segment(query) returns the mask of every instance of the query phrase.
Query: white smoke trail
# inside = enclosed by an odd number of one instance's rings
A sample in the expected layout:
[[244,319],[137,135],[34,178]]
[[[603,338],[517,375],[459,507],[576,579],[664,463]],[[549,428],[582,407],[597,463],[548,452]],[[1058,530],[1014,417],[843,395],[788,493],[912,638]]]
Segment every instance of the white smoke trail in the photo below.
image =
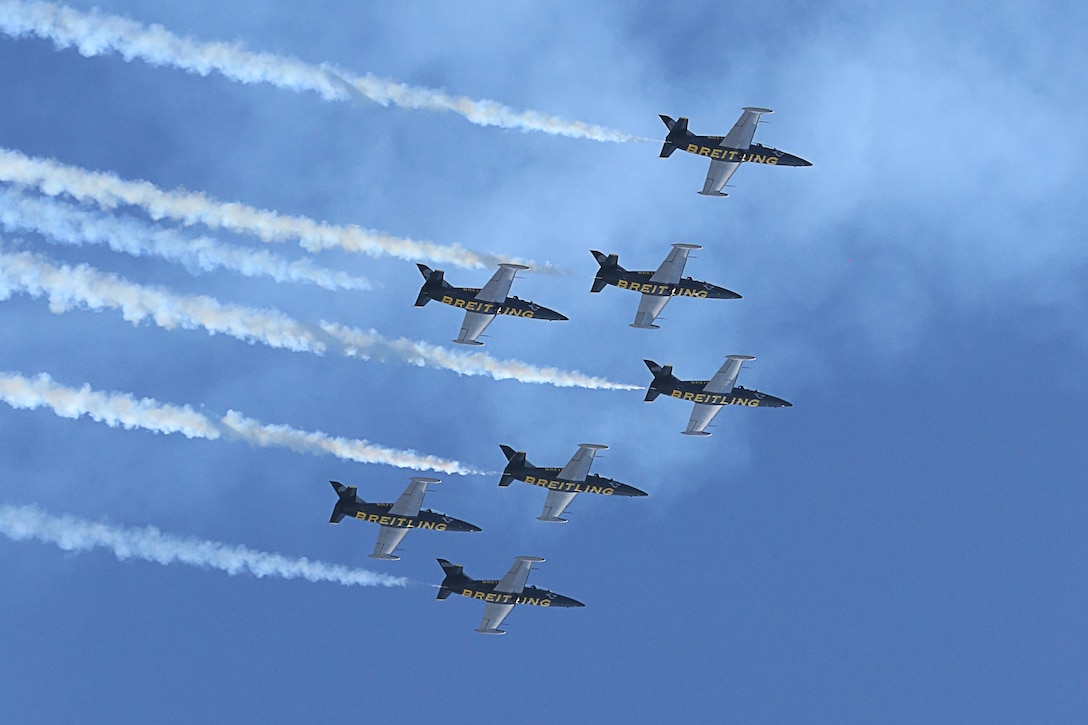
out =
[[40,407],[50,407],[57,416],[74,419],[84,415],[113,427],[121,426],[126,429],[140,428],[166,434],[181,433],[189,438],[218,439],[222,433],[213,422],[188,406],[179,407],[163,404],[148,398],[136,399],[129,394],[94,391],[86,383],[79,390],[56,384],[46,373],[30,378],[10,373],[0,373],[0,400],[17,409],[34,409]]
[[283,447],[300,452],[320,454],[329,453],[341,459],[367,463],[383,463],[402,468],[410,468],[418,470],[433,470],[462,475],[479,474],[491,475],[491,472],[470,467],[460,463],[418,453],[414,451],[397,450],[363,441],[329,436],[319,431],[313,432],[300,431],[284,425],[264,425],[232,410],[221,421],[228,431],[249,442],[264,447],[272,446]]
[[96,9],[86,12],[55,4],[4,0],[0,4],[0,31],[14,37],[33,35],[50,40],[60,49],[75,47],[85,58],[117,52],[127,61],[139,59],[156,66],[171,66],[204,76],[216,71],[229,79],[245,83],[268,83],[288,90],[317,92],[324,100],[345,101],[361,96],[383,105],[393,104],[408,109],[454,112],[479,125],[494,126],[609,142],[639,141],[643,139],[597,125],[568,121],[534,111],[519,112],[495,101],[450,96],[435,90],[413,87],[367,74],[361,77],[323,65],[314,66],[292,58],[248,51],[239,43],[207,43],[174,35],[160,25],[145,26],[125,17],[106,15]]
[[249,342],[258,341],[273,347],[322,354],[326,347],[298,323],[276,310],[263,310],[223,304],[207,296],[179,296],[151,287],[134,284],[84,265],[72,266],[52,266],[31,253],[6,253],[0,250],[0,301],[18,291],[35,296],[48,295],[51,311],[59,313],[79,304],[94,310],[105,308],[120,309],[125,320],[136,324],[148,318],[164,329],[204,327],[210,334],[221,333]]
[[403,337],[393,340],[386,339],[373,330],[365,331],[322,320],[321,329],[345,345],[345,354],[362,358],[385,360],[393,356],[414,365],[451,370],[463,375],[486,375],[498,380],[512,379],[520,382],[548,384],[560,387],[575,387],[612,390],[639,390],[644,387],[613,382],[603,378],[585,375],[576,371],[566,371],[551,367],[539,367],[516,360],[498,360],[482,352],[463,353],[422,342],[413,341]]
[[542,273],[561,274],[565,272],[549,264],[539,265],[532,261],[472,251],[457,245],[444,245],[398,237],[353,225],[337,226],[304,217],[283,215],[234,202],[228,203],[212,199],[203,194],[184,190],[164,191],[145,181],[126,181],[112,174],[85,170],[46,159],[32,158],[13,150],[0,148],[0,180],[38,189],[48,196],[66,194],[82,202],[92,202],[108,212],[123,204],[140,207],[154,220],[169,218],[187,225],[199,223],[209,228],[252,234],[264,242],[274,243],[296,238],[304,249],[312,253],[334,248],[376,257],[386,255],[411,261],[429,260],[472,269],[490,267],[506,262],[525,264]]
[[308,260],[288,260],[266,251],[225,245],[208,237],[189,238],[175,230],[163,229],[132,219],[122,219],[97,213],[57,201],[29,196],[13,188],[0,191],[0,224],[6,231],[35,231],[57,242],[70,245],[103,244],[116,251],[135,256],[153,255],[182,265],[192,272],[225,269],[247,276],[267,276],[279,282],[309,282],[330,290],[352,289],[359,290],[372,289],[369,281],[343,273],[316,267]]
[[405,586],[407,579],[375,572],[300,558],[293,558],[212,541],[189,538],[182,539],[163,533],[155,527],[133,528],[114,527],[69,516],[52,516],[33,506],[0,506],[0,533],[15,541],[32,539],[56,545],[63,550],[80,552],[98,548],[109,549],[119,560],[138,559],[163,565],[179,563],[222,571],[232,576],[245,573],[261,578],[303,579],[312,582],[331,582],[349,586]]
[[[166,329],[203,327],[213,334],[218,332],[251,342],[260,342],[273,347],[323,354],[326,348],[304,325],[276,310],[263,310],[224,304],[212,298],[174,295],[163,290],[131,283],[87,266],[50,265],[31,253],[6,253],[0,250],[0,301],[20,291],[35,296],[48,295],[51,310],[58,313],[80,304],[94,310],[107,307],[121,310],[125,319],[134,323],[147,319]],[[394,358],[411,364],[455,371],[463,375],[486,375],[495,379],[593,389],[634,390],[640,387],[553,368],[541,368],[524,362],[497,360],[484,353],[457,353],[441,347],[402,338],[389,341],[373,330],[363,331],[336,323],[321,321],[321,329],[343,345],[342,351],[346,356],[385,361]]]
[[51,408],[59,417],[78,418],[84,415],[113,427],[140,428],[159,433],[181,433],[190,438],[218,439],[225,435],[239,438],[259,447],[278,447],[318,455],[330,454],[342,460],[364,463],[377,463],[415,470],[431,470],[451,474],[489,473],[456,461],[377,445],[364,440],[333,437],[321,432],[305,432],[283,425],[266,425],[232,410],[218,422],[186,406],[172,406],[147,398],[138,400],[129,394],[94,391],[86,384],[79,390],[56,384],[46,373],[30,379],[17,374],[0,372],[0,400],[17,409]]

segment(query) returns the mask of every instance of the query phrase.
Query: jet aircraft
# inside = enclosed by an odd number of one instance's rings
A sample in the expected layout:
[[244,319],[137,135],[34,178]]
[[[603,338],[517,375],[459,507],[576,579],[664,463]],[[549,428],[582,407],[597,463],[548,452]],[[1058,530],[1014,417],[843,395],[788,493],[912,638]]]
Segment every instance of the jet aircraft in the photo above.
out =
[[720,299],[740,299],[741,295],[724,288],[688,277],[681,279],[689,252],[703,247],[693,244],[673,244],[670,253],[656,271],[629,271],[618,265],[618,254],[607,255],[595,250],[590,250],[600,266],[592,285],[591,292],[598,293],[607,285],[614,285],[620,288],[640,292],[641,296],[635,320],[630,326],[635,328],[654,329],[660,328],[654,322],[672,296]]
[[426,280],[414,305],[420,307],[433,300],[465,310],[465,318],[458,337],[454,342],[471,345],[484,345],[476,339],[498,315],[507,315],[524,318],[565,321],[567,317],[550,309],[516,297],[506,297],[517,271],[529,268],[523,265],[503,263],[483,288],[472,288],[454,287],[444,280],[444,271],[433,270],[422,264],[416,264]]
[[745,355],[730,355],[710,381],[681,381],[672,374],[672,365],[662,366],[650,360],[643,360],[654,376],[645,397],[645,402],[652,402],[662,393],[671,397],[693,402],[694,408],[684,433],[686,435],[709,436],[705,429],[724,405],[738,405],[750,407],[792,407],[791,402],[757,391],[735,386],[742,364],[756,358]]
[[392,554],[411,528],[461,532],[477,532],[482,530],[474,525],[429,509],[420,510],[428,485],[439,483],[438,479],[418,477],[412,477],[408,487],[395,503],[367,503],[357,495],[357,487],[347,487],[336,481],[329,481],[340,497],[331,514],[330,523],[339,523],[345,516],[380,524],[378,539],[371,558],[390,560],[400,560]]
[[517,480],[548,489],[543,511],[538,520],[557,523],[567,523],[560,516],[578,493],[590,493],[611,496],[648,496],[645,492],[633,487],[595,474],[588,476],[596,451],[608,449],[605,445],[583,443],[563,469],[536,467],[528,462],[525,452],[517,451],[506,445],[499,446],[509,460],[498,485],[502,487],[509,486],[512,481]]
[[462,565],[454,565],[444,559],[437,559],[446,575],[436,599],[443,600],[454,594],[483,601],[485,608],[480,627],[474,631],[485,634],[503,635],[507,632],[497,629],[516,604],[524,604],[546,607],[584,607],[583,603],[544,589],[525,585],[533,563],[544,562],[543,558],[527,556],[517,556],[513,566],[501,580],[476,580],[464,575]]
[[726,136],[702,136],[691,133],[688,129],[688,118],[682,117],[676,120],[664,115],[659,115],[669,131],[660,153],[660,158],[667,158],[678,148],[689,153],[709,157],[710,165],[701,195],[720,197],[729,195],[720,191],[742,162],[748,162],[784,166],[812,166],[811,162],[780,150],[751,143],[761,115],[773,113],[770,109],[751,107],[745,107],[741,116]]

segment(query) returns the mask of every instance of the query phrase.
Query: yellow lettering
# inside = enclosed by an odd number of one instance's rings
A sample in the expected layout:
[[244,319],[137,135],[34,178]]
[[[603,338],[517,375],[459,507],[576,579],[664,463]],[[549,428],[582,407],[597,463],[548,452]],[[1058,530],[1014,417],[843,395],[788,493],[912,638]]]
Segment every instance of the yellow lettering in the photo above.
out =
[[387,516],[381,516],[378,522],[382,525],[389,525],[391,522],[391,517]]
[[452,297],[447,295],[442,297],[441,302],[444,304],[453,304],[454,301]]
[[695,144],[689,144],[686,149],[687,152],[694,153],[698,153],[698,146]]
[[375,514],[371,514],[367,517],[367,521],[370,522],[377,523],[379,519],[379,516]]
[[355,518],[360,519],[364,521],[366,520],[367,516],[364,512],[356,512],[354,515]]
[[698,403],[702,403],[706,402],[707,394],[699,393],[694,396],[694,402]]
[[498,600],[498,596],[494,593],[490,593],[486,595],[485,600],[487,602],[495,602]]
[[694,296],[700,298],[705,298],[708,296],[708,292],[705,290],[701,290],[703,291],[698,291],[694,293]]
[[756,154],[752,154],[751,161],[759,163],[765,163],[765,157],[761,155]]
[[484,592],[475,592],[473,598],[476,599],[484,600],[486,596]]
[[691,401],[694,397],[693,393],[689,392],[685,392],[683,396],[683,400],[687,401]]
[[471,589],[470,589],[465,588],[461,593],[461,595],[467,597],[471,598],[473,597],[473,593]]
[[710,154],[711,158],[716,159],[720,158],[722,153],[722,149],[718,148],[716,148]]
[[768,157],[766,163],[772,165],[777,165],[778,161],[777,157],[776,157],[770,156],[772,157]]
[[475,311],[480,307],[480,303],[473,301],[468,301],[465,305],[465,309],[469,311]]
[[434,530],[441,531],[446,531],[447,528],[447,524],[443,523],[438,523],[434,525]]
[[734,150],[729,152],[729,159],[732,160],[736,158],[738,152]]
[[712,150],[708,147],[700,147],[699,151],[699,155],[709,156]]
[[436,525],[432,522],[421,521],[419,524],[419,529],[433,529]]
[[757,399],[753,399],[748,402],[748,407],[759,407],[760,403],[761,402]]
[[671,397],[679,398],[683,398],[683,393],[681,391],[677,390],[674,389],[670,394]]
[[543,607],[549,607],[551,603],[550,599],[545,598],[539,601],[539,605]]
[[601,491],[603,495],[609,496],[613,495],[615,489],[611,488],[605,488]]

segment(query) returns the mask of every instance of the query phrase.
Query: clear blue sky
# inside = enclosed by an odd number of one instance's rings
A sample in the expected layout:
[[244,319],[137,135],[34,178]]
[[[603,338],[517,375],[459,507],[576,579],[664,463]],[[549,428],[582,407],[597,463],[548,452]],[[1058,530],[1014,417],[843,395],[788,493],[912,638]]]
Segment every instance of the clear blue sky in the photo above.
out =
[[[498,321],[488,330],[487,353],[644,385],[643,357],[674,365],[680,377],[708,378],[731,352],[758,356],[739,381],[794,402],[790,410],[723,410],[709,439],[681,437],[690,406],[631,392],[561,389],[394,364],[294,353],[194,331],[130,325],[116,311],[51,313],[45,301],[17,295],[1,303],[0,370],[118,391],[431,453],[495,471],[503,466],[500,442],[525,450],[537,465],[562,465],[581,441],[610,444],[593,469],[650,492],[646,499],[577,498],[564,527],[537,522],[544,493],[521,484],[500,490],[497,476],[445,476],[426,504],[482,526],[482,534],[410,533],[398,562],[372,562],[375,526],[326,523],[334,501],[329,478],[357,486],[368,500],[395,500],[412,472],[225,441],[189,440],[0,406],[0,503],[236,544],[409,577],[406,589],[345,587],[118,560],[104,551],[68,555],[50,544],[0,541],[0,710],[10,722],[296,722],[326,719],[556,722],[1084,722],[1088,714],[1086,535],[1088,247],[1085,243],[1087,12],[1081,4],[958,3],[828,4],[493,3],[168,3],[107,0],[98,7],[206,41],[239,39],[251,48],[661,139],[659,113],[688,116],[696,133],[725,134],[744,105],[775,109],[755,139],[814,161],[810,169],[742,166],[726,200],[698,197],[707,165],[686,154],[658,160],[659,142],[613,144],[477,126],[456,115],[323,100],[317,95],[57,49],[48,41],[0,37],[0,147],[264,208],[556,264],[569,276],[524,275],[512,292],[568,314],[569,323]],[[449,346],[461,317],[447,307],[412,307],[422,277],[411,262],[326,251],[315,261],[372,280],[375,290],[336,292],[219,272],[197,276],[161,260],[52,245],[34,234],[3,234],[3,243],[174,290]],[[672,301],[659,331],[631,330],[637,296],[613,288],[591,296],[592,248],[617,253],[628,268],[654,269],[675,241],[703,245],[686,272],[741,292],[742,301]],[[517,554],[547,557],[529,581],[586,602],[579,610],[514,609],[502,639],[475,635],[483,608],[462,598],[433,601],[443,556],[478,578],[499,578]],[[478,287],[490,273],[446,267],[449,281]],[[268,248],[252,237],[192,228],[232,244]],[[273,250],[298,259],[307,255],[289,243]]]

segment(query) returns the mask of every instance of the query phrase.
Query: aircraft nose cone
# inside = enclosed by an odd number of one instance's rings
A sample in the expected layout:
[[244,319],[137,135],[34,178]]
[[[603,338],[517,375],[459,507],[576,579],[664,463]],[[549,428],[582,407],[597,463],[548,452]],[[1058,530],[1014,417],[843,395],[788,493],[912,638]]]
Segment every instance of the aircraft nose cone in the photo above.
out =
[[469,524],[468,529],[469,532],[479,532],[483,530],[479,527],[474,525]]

